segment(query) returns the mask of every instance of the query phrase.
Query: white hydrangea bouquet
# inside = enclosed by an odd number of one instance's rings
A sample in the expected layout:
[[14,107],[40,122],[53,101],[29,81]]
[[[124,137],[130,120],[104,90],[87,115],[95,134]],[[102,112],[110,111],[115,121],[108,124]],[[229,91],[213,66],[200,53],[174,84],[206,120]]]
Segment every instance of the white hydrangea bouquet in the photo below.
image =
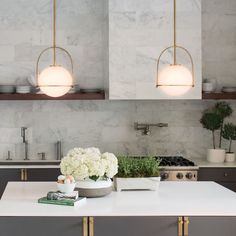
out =
[[66,156],[62,160],[60,166],[62,174],[66,176],[70,175],[74,177],[76,181],[87,180],[93,180],[95,181],[100,180],[104,180],[109,179],[116,175],[118,171],[118,161],[115,155],[107,152],[102,154],[98,148],[85,148],[87,149],[79,148],[75,148],[70,150]]

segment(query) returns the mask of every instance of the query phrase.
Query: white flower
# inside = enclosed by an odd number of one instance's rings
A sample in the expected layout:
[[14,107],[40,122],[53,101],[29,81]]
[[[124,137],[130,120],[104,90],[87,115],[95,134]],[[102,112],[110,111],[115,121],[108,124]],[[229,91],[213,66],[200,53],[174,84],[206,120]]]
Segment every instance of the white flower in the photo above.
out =
[[111,153],[105,152],[107,153],[102,154],[102,160],[104,160],[106,164],[105,173],[107,177],[111,178],[118,173],[118,161],[115,155]]
[[71,175],[77,180],[81,180],[92,177],[96,176],[98,178],[102,178],[106,177],[111,178],[118,172],[118,161],[114,154],[110,153],[106,153],[102,154],[98,148],[89,148],[85,149],[79,148],[74,148],[68,152],[67,156],[63,158],[60,165],[62,174],[66,176],[67,175]]

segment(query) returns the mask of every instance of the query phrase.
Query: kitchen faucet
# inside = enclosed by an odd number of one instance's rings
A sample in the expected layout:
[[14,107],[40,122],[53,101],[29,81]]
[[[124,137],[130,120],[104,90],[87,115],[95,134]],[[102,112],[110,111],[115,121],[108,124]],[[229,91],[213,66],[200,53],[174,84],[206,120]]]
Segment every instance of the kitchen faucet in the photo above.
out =
[[142,131],[142,135],[150,135],[151,131],[150,133],[150,127],[168,127],[168,123],[158,123],[154,124],[144,123],[146,124],[142,123],[141,124],[136,122],[134,124],[134,128],[135,130],[139,130]]
[[21,127],[21,136],[23,140],[24,148],[24,157],[25,155],[24,160],[29,160],[28,153],[28,141],[26,139],[26,132],[27,128],[25,127]]

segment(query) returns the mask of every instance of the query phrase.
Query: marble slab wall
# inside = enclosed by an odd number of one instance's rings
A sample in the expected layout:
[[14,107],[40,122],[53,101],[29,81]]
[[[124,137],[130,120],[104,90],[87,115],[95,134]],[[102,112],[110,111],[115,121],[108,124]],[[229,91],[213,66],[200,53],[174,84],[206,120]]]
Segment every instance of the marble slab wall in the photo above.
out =
[[[6,158],[8,149],[12,152],[14,158],[22,160],[23,148],[20,130],[22,126],[28,127],[27,135],[30,145],[30,154],[31,158],[36,159],[39,152],[46,152],[48,159],[55,159],[55,144],[58,140],[62,141],[65,154],[70,148],[77,147],[87,147],[94,146],[99,147],[104,151],[109,151],[119,154],[141,155],[154,154],[176,154],[180,153],[191,158],[200,158],[205,156],[206,149],[212,146],[211,133],[201,127],[199,121],[203,110],[212,106],[215,102],[187,101],[108,101],[51,101],[7,102],[0,102],[0,115],[1,119],[0,126],[0,158]],[[169,124],[169,128],[152,128],[150,136],[143,136],[140,131],[134,131],[134,121],[151,123],[166,122]],[[236,111],[233,116],[230,120],[235,122],[236,118]],[[232,101],[232,107],[236,110],[236,103]],[[236,144],[234,143],[233,148],[236,152]]]
[[[36,60],[42,50],[52,45],[52,24],[53,0],[2,0],[0,10],[0,30],[1,34],[0,41],[0,84],[9,84],[13,83],[22,84],[26,84],[28,76],[35,73]],[[57,45],[65,48],[71,53],[74,64],[74,77],[81,87],[91,88],[98,87],[103,88],[104,84],[104,41],[106,37],[104,33],[104,25],[108,21],[104,14],[106,1],[102,0],[57,0]],[[44,55],[40,64],[40,69],[52,62],[52,52],[49,52]],[[69,60],[59,53],[57,62],[66,66]]]
[[[104,150],[122,154],[140,155],[147,154],[173,154],[180,153],[193,158],[203,157],[207,148],[211,146],[211,134],[202,128],[199,122],[201,113],[204,109],[213,105],[214,101],[59,101],[0,101],[0,159],[5,159],[9,149],[14,159],[23,159],[23,149],[20,129],[23,125],[29,128],[27,134],[30,145],[30,157],[36,160],[38,152],[46,152],[48,159],[55,159],[55,142],[59,140],[63,142],[64,154],[69,149],[75,146],[96,146]],[[2,0],[0,10],[0,83],[10,84],[16,81],[20,83],[25,82],[28,75],[34,72],[35,61],[40,51],[51,44],[51,0]],[[63,46],[71,52],[75,62],[75,70],[77,81],[81,86],[96,87],[104,86],[104,80],[108,73],[107,62],[107,42],[105,37],[107,28],[107,0],[58,0],[58,44]],[[202,2],[203,58],[203,76],[217,79],[219,84],[235,84],[235,75],[236,61],[235,57],[236,43],[236,4],[235,0],[208,0]],[[136,132],[133,127],[134,121],[143,122],[169,122],[169,128],[152,128],[150,136],[142,136],[140,132]],[[149,0],[137,0],[145,7]],[[121,1],[130,10],[129,1]],[[231,101],[232,107],[236,110],[236,103]],[[231,120],[236,121],[236,111]],[[147,16],[147,21],[151,24],[152,20]],[[232,147],[236,152],[236,143]],[[139,58],[142,62],[145,58]],[[45,58],[46,63],[49,58]]]
[[[157,60],[163,50],[173,45],[173,29],[174,25],[173,20],[173,0],[109,0],[109,63],[110,99],[132,99],[173,99],[173,96],[166,94],[160,87],[156,89],[157,69]],[[177,35],[177,45],[184,47],[189,51],[194,61],[195,87],[191,89],[183,95],[175,97],[177,99],[201,99],[201,93],[202,78],[201,35],[201,0],[178,0],[176,9],[177,13],[176,23],[177,27],[176,31]],[[173,64],[173,48],[166,51],[161,58],[160,65],[160,70],[164,68],[166,65]],[[191,70],[190,58],[184,50],[177,49],[177,63],[184,64]]]

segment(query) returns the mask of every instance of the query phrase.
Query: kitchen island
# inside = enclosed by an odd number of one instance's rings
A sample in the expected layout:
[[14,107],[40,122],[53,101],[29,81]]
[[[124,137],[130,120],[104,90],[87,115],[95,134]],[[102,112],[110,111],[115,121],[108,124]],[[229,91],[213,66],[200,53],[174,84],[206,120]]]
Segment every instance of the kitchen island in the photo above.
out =
[[[34,235],[57,235],[112,236],[120,235],[124,236],[141,235],[149,236],[159,235],[163,236],[178,235],[200,235],[205,236],[235,235],[236,229],[236,194],[229,190],[213,182],[161,182],[159,192],[145,191],[121,192],[114,192],[104,198],[88,199],[86,203],[76,208],[71,207],[38,204],[37,199],[45,195],[49,190],[56,190],[56,184],[52,182],[9,182],[0,202],[0,228],[5,230],[4,236],[22,235],[27,236],[34,230]],[[18,229],[15,233],[15,227],[10,227],[14,224],[19,226],[23,233]]]

